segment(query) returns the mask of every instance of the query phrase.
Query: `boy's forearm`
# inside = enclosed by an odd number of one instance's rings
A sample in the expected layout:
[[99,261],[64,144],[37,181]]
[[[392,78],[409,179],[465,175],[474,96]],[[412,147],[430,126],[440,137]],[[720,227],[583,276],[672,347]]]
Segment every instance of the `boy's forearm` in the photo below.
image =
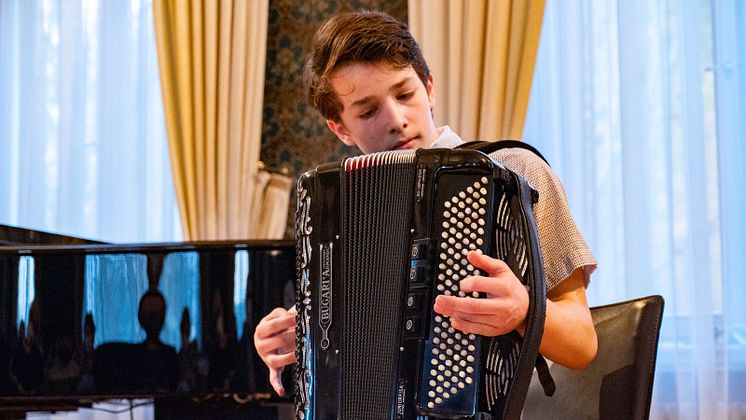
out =
[[585,316],[575,303],[564,301],[555,302],[548,299],[547,304],[547,315],[545,323],[544,333],[540,347],[540,352],[548,359],[572,369],[581,369],[589,365],[595,356],[597,348],[597,338],[590,316]]
[[564,293],[548,298],[544,331],[540,347],[540,351],[547,359],[572,369],[582,369],[592,362],[597,350],[597,338],[586,300],[582,270],[578,270],[559,285],[566,290]]

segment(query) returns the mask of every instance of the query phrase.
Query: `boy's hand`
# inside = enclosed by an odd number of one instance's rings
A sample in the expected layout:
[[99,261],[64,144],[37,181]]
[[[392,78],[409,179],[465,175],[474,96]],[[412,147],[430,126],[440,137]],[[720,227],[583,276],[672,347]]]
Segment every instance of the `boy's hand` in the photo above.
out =
[[468,294],[475,292],[480,292],[486,294],[484,298],[462,297],[441,295],[436,298],[434,307],[435,311],[450,318],[453,327],[464,332],[477,334],[485,336],[495,336],[505,334],[517,329],[522,333],[529,303],[528,291],[513,273],[506,263],[474,251],[470,251],[467,255],[467,259],[471,264],[487,273],[487,277],[483,276],[468,276],[460,282],[460,289]]
[[283,396],[285,391],[282,385],[281,376],[284,367],[296,361],[295,350],[295,330],[296,322],[295,318],[296,310],[294,305],[289,311],[282,308],[277,308],[263,318],[257,326],[254,336],[254,343],[258,353],[269,369],[269,379],[272,386],[279,396]]

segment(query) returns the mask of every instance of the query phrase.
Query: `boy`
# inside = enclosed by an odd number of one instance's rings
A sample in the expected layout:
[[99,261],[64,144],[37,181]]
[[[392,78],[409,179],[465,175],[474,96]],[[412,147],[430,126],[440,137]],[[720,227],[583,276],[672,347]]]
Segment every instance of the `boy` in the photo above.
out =
[[[335,15],[318,29],[313,41],[312,52],[304,70],[310,103],[325,117],[329,128],[347,146],[356,146],[365,153],[389,150],[437,147],[452,148],[464,142],[446,126],[436,128],[431,117],[435,103],[433,87],[434,80],[416,42],[403,24],[384,14],[373,12],[355,12]],[[525,178],[539,191],[539,203],[534,207],[545,267],[548,296],[545,328],[540,350],[545,357],[564,366],[577,369],[587,366],[595,357],[597,340],[584,291],[597,264],[571,217],[561,184],[549,167],[536,155],[523,149],[503,149],[490,156]],[[464,292],[483,292],[487,297],[478,299],[440,296],[435,300],[434,311],[451,318],[452,326],[465,332],[491,336],[504,334],[516,330],[522,334],[528,307],[528,292],[503,261],[472,251],[466,256],[472,265],[486,272],[488,276],[474,276],[464,279],[459,285]],[[277,308],[262,320],[255,331],[255,346],[270,370],[270,382],[279,395],[285,394],[279,377],[285,366],[295,362],[295,309]]]

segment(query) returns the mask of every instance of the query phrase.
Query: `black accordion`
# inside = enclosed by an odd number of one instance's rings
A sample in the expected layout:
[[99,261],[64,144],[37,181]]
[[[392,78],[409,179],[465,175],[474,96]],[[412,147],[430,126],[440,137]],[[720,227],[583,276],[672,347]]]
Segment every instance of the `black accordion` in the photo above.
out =
[[[522,178],[477,150],[424,149],[375,153],[321,166],[300,176],[297,186],[296,230],[297,250],[297,363],[295,373],[296,416],[300,419],[350,419],[519,418],[530,382],[543,330],[546,300],[543,267],[532,206],[539,194]],[[524,337],[515,332],[499,337],[484,337],[455,330],[449,320],[432,309],[437,294],[467,296],[459,288],[460,279],[480,272],[465,259],[468,250],[478,250],[505,261],[529,289],[530,304]]]

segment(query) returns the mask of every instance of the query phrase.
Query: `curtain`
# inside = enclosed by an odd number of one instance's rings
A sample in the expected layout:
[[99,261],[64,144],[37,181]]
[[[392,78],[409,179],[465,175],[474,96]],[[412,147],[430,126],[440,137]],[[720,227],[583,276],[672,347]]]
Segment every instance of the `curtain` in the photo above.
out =
[[257,216],[251,227],[250,238],[275,239],[280,239],[284,237],[287,229],[288,210],[290,205],[290,193],[295,181],[287,175],[260,171],[256,177],[256,188],[251,214]]
[[746,417],[746,267],[743,254],[746,247],[746,171],[744,163],[746,135],[746,6],[739,0],[688,1],[662,0],[586,1],[548,1],[523,139],[541,149],[564,183],[574,215],[600,262],[588,290],[590,304],[598,305],[650,294],[662,294],[666,300],[651,411],[651,418],[718,419]]
[[268,12],[268,0],[254,1],[195,1],[155,0],[154,9],[160,67],[172,165],[185,236],[189,240],[247,239],[252,237],[252,224],[259,217],[251,212],[256,190],[260,144]]
[[434,76],[436,105],[434,111],[436,125],[448,124],[466,140],[520,139],[526,114],[544,7],[544,0],[479,0],[463,1],[431,0],[409,0],[409,28],[419,43]]
[[160,242],[181,239],[180,224],[167,153],[150,1],[42,1],[0,0],[0,223],[112,242]]

